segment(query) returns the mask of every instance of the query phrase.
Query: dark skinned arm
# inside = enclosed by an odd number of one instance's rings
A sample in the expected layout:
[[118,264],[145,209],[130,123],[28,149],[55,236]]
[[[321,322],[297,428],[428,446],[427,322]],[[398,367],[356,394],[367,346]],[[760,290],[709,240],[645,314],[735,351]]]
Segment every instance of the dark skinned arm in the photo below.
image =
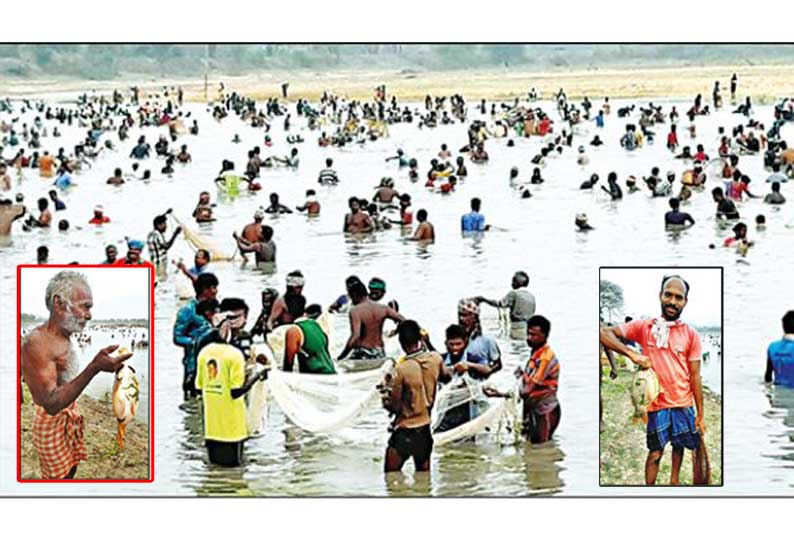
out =
[[501,359],[498,359],[487,365],[476,363],[471,363],[464,361],[458,362],[454,367],[456,373],[461,374],[467,372],[473,376],[475,375],[483,378],[487,378],[492,374],[502,369]]
[[702,384],[700,372],[701,360],[700,360],[690,362],[690,382],[692,389],[697,413],[695,421],[695,427],[703,436],[706,431],[705,420],[703,408],[703,403]]
[[392,377],[391,390],[386,407],[391,413],[399,413],[401,409],[403,390],[403,379],[399,372]]
[[764,380],[767,383],[772,383],[773,381],[774,368],[771,359],[768,354],[767,359],[766,370]]
[[246,240],[242,238],[236,233],[234,233],[233,236],[241,253],[247,253],[255,251],[252,244]]
[[389,306],[387,306],[386,309],[385,316],[393,321],[398,323],[404,321],[406,318]]
[[618,375],[617,371],[617,367],[614,355],[612,351],[606,348],[601,345],[607,358],[610,366],[610,379],[615,379]]
[[181,227],[177,227],[174,231],[172,236],[170,240],[166,243],[165,248],[165,250],[169,250],[172,246],[176,239],[179,234],[181,233],[182,229]]
[[605,327],[600,328],[599,336],[601,344],[606,348],[617,352],[631,359],[633,363],[645,369],[651,368],[651,363],[648,357],[633,350],[620,341],[623,336],[619,327]]
[[338,357],[339,360],[344,359],[353,349],[357,345],[361,335],[362,323],[356,311],[351,311],[349,316],[351,327],[351,335],[346,344],[343,350]]
[[192,281],[190,282],[195,282],[198,276],[191,273],[190,273],[184,263],[181,262],[177,264],[177,268],[187,277]]
[[440,370],[438,381],[444,384],[448,383],[452,380],[453,376],[453,371],[442,363]]
[[95,357],[89,364],[76,378],[61,386],[57,386],[57,371],[53,360],[49,359],[48,349],[42,344],[42,340],[27,342],[22,349],[22,373],[35,403],[41,405],[49,415],[54,416],[74,402],[81,394],[85,388],[99,372],[114,372],[122,366],[123,362],[132,357],[132,353],[116,357],[109,355],[117,349],[119,345],[111,345],[99,351]]
[[232,399],[237,399],[241,397],[246,393],[252,388],[254,384],[261,380],[265,380],[267,376],[267,370],[261,370],[263,371],[256,372],[249,377],[243,385],[243,386],[239,388],[231,389],[230,392]]
[[285,343],[283,367],[283,371],[288,372],[293,372],[294,359],[300,350],[302,341],[301,340],[301,334],[297,326],[290,326],[290,329],[286,332],[284,343]]

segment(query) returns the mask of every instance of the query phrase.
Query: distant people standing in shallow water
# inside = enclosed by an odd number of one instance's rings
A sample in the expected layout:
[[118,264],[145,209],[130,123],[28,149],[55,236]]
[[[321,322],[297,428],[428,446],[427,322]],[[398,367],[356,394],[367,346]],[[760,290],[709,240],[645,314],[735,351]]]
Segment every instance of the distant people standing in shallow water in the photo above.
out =
[[767,355],[766,370],[764,380],[768,383],[789,388],[794,388],[794,310],[786,312],[782,319],[782,323],[784,334],[780,340],[775,341],[770,344],[767,350]]

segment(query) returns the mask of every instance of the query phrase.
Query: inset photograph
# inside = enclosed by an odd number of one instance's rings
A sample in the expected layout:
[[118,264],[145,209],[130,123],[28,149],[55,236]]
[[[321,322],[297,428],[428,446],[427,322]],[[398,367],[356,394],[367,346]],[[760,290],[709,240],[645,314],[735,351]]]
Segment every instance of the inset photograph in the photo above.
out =
[[152,367],[152,270],[150,266],[122,267],[85,266],[18,266],[18,394],[18,481],[23,482],[88,481],[149,482],[153,480],[151,423],[152,415],[151,371]]
[[599,367],[600,409],[600,462],[599,481],[601,486],[683,485],[722,486],[722,419],[722,327],[723,287],[722,268],[600,268],[600,346]]

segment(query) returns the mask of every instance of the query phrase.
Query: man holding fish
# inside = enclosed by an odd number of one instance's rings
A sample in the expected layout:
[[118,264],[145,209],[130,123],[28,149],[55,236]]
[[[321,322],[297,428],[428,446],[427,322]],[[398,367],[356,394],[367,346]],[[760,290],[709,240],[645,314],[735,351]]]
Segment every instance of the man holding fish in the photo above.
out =
[[[648,418],[646,436],[648,451],[645,468],[645,485],[655,485],[665,446],[669,441],[673,448],[672,464],[670,484],[677,486],[685,448],[692,450],[696,455],[703,443],[702,438],[706,431],[700,370],[701,362],[701,344],[697,330],[679,320],[688,300],[689,284],[679,275],[663,277],[659,297],[661,304],[661,317],[643,320],[635,320],[619,326],[600,328],[600,341],[605,347],[626,356],[642,369],[652,369],[657,375],[661,390],[647,408]],[[637,342],[641,348],[642,354],[624,345],[621,339]],[[703,483],[694,476],[694,484]]]
[[45,294],[45,304],[50,313],[47,322],[33,329],[26,337],[21,348],[21,371],[36,406],[32,428],[33,442],[39,457],[42,479],[69,479],[75,476],[78,464],[87,458],[83,430],[84,420],[77,407],[76,401],[93,378],[101,372],[116,372],[124,366],[124,362],[131,357],[131,353],[112,355],[119,345],[111,345],[100,350],[91,362],[81,371],[70,335],[81,333],[90,319],[93,302],[91,289],[84,275],[73,271],[60,271],[49,281]]

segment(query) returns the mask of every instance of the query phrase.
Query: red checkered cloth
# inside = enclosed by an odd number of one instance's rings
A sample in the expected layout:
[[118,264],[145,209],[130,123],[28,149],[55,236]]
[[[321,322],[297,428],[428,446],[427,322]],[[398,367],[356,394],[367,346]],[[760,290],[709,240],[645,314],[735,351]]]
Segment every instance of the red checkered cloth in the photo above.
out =
[[41,406],[36,405],[33,423],[33,442],[39,456],[42,478],[49,479],[63,479],[71,469],[87,458],[86,448],[84,438],[84,422],[83,417],[78,411],[76,403],[72,404],[54,416],[50,416]]

